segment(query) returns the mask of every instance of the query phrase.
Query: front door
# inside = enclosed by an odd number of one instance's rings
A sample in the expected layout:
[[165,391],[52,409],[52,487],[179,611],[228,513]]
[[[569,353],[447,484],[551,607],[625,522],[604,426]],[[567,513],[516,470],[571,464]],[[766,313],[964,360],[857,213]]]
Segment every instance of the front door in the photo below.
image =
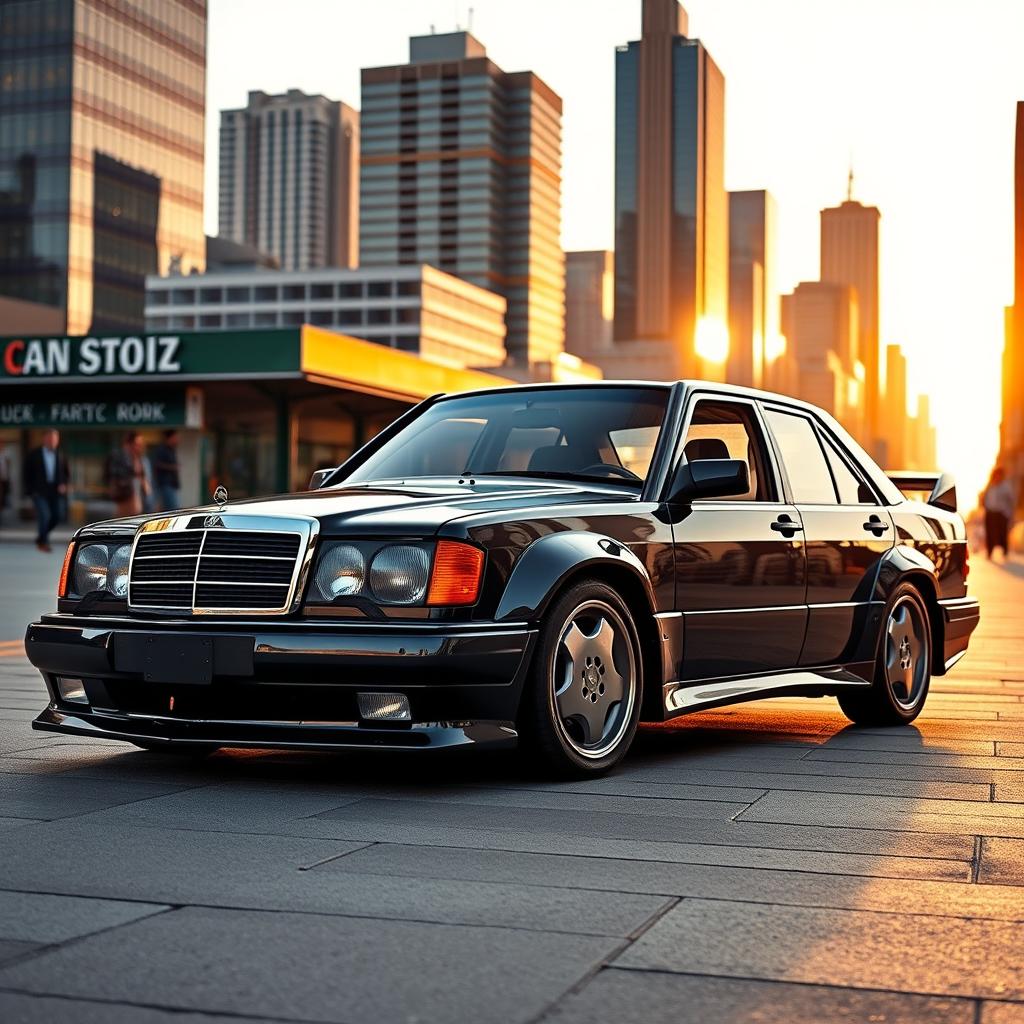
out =
[[672,508],[676,577],[676,607],[684,620],[684,649],[681,679],[692,680],[770,672],[797,666],[806,626],[804,542],[798,510],[782,500],[782,491],[754,404],[743,400],[696,397],[678,456],[687,461],[722,458],[747,460],[750,476],[750,491],[736,498],[697,500]]
[[807,598],[809,613],[807,636],[800,659],[802,666],[825,666],[857,660],[861,636],[875,634],[869,622],[875,580],[882,555],[892,547],[894,532],[889,514],[835,440],[807,415],[768,407],[764,414],[778,446],[792,497],[803,522],[807,556]]

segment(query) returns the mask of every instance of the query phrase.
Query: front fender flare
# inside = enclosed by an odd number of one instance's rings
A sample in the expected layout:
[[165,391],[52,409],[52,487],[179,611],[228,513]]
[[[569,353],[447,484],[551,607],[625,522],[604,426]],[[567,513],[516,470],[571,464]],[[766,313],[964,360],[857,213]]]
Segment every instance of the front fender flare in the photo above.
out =
[[655,607],[653,588],[646,567],[628,547],[608,537],[583,531],[570,531],[546,535],[533,542],[518,559],[506,585],[495,616],[497,621],[534,621],[539,617],[553,594],[568,577],[583,566],[609,567],[630,572],[643,587],[651,610]]

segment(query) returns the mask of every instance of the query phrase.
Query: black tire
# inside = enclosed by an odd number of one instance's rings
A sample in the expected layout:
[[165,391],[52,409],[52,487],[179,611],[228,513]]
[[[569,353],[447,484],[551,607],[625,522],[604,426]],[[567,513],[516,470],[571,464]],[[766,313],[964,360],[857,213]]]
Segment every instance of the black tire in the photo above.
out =
[[614,589],[598,581],[588,580],[574,584],[555,600],[545,615],[526,685],[519,724],[524,752],[537,758],[548,771],[560,777],[592,777],[608,771],[624,757],[635,735],[642,702],[642,650],[630,611]]
[[933,652],[930,615],[924,600],[919,591],[911,583],[901,583],[894,590],[885,605],[878,640],[873,684],[869,689],[838,694],[838,700],[841,708],[848,718],[856,724],[868,726],[892,726],[909,724],[919,715],[924,706],[930,684]]
[[190,743],[171,743],[155,741],[131,741],[134,746],[147,751],[183,758],[202,759],[221,749],[217,744]]

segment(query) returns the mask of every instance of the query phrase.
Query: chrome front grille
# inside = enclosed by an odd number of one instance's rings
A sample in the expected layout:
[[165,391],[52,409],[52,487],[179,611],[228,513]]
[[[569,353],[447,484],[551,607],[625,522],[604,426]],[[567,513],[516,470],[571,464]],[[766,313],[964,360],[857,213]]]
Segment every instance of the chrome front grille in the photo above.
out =
[[207,517],[195,516],[152,521],[144,524],[135,540],[130,567],[128,603],[130,608],[151,611],[235,614],[281,614],[291,610],[306,564],[310,537],[315,531],[315,524],[301,520],[266,517],[249,517],[229,514],[216,517],[216,525],[207,527]]

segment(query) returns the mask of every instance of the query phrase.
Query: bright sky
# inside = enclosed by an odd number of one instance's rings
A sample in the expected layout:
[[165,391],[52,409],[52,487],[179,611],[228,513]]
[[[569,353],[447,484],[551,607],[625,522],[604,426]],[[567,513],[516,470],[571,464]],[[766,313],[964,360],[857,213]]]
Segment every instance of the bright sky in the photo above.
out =
[[[965,506],[983,485],[998,442],[1003,307],[1012,301],[1012,168],[1015,101],[1024,98],[1024,2],[1010,0],[689,0],[690,34],[702,39],[726,77],[726,181],[729,189],[769,188],[779,203],[779,285],[784,291],[818,276],[818,211],[843,199],[851,154],[856,172],[855,197],[882,210],[881,341],[902,343],[910,361],[910,388],[931,394],[942,465],[958,474]],[[565,249],[612,248],[614,47],[639,36],[641,0],[282,0],[210,0],[208,71],[207,226],[216,233],[217,133],[220,109],[244,105],[248,89],[280,92],[294,86],[359,106],[360,68],[406,62],[409,35],[465,27],[472,1],[472,30],[506,71],[533,69],[564,98],[563,239]]]

